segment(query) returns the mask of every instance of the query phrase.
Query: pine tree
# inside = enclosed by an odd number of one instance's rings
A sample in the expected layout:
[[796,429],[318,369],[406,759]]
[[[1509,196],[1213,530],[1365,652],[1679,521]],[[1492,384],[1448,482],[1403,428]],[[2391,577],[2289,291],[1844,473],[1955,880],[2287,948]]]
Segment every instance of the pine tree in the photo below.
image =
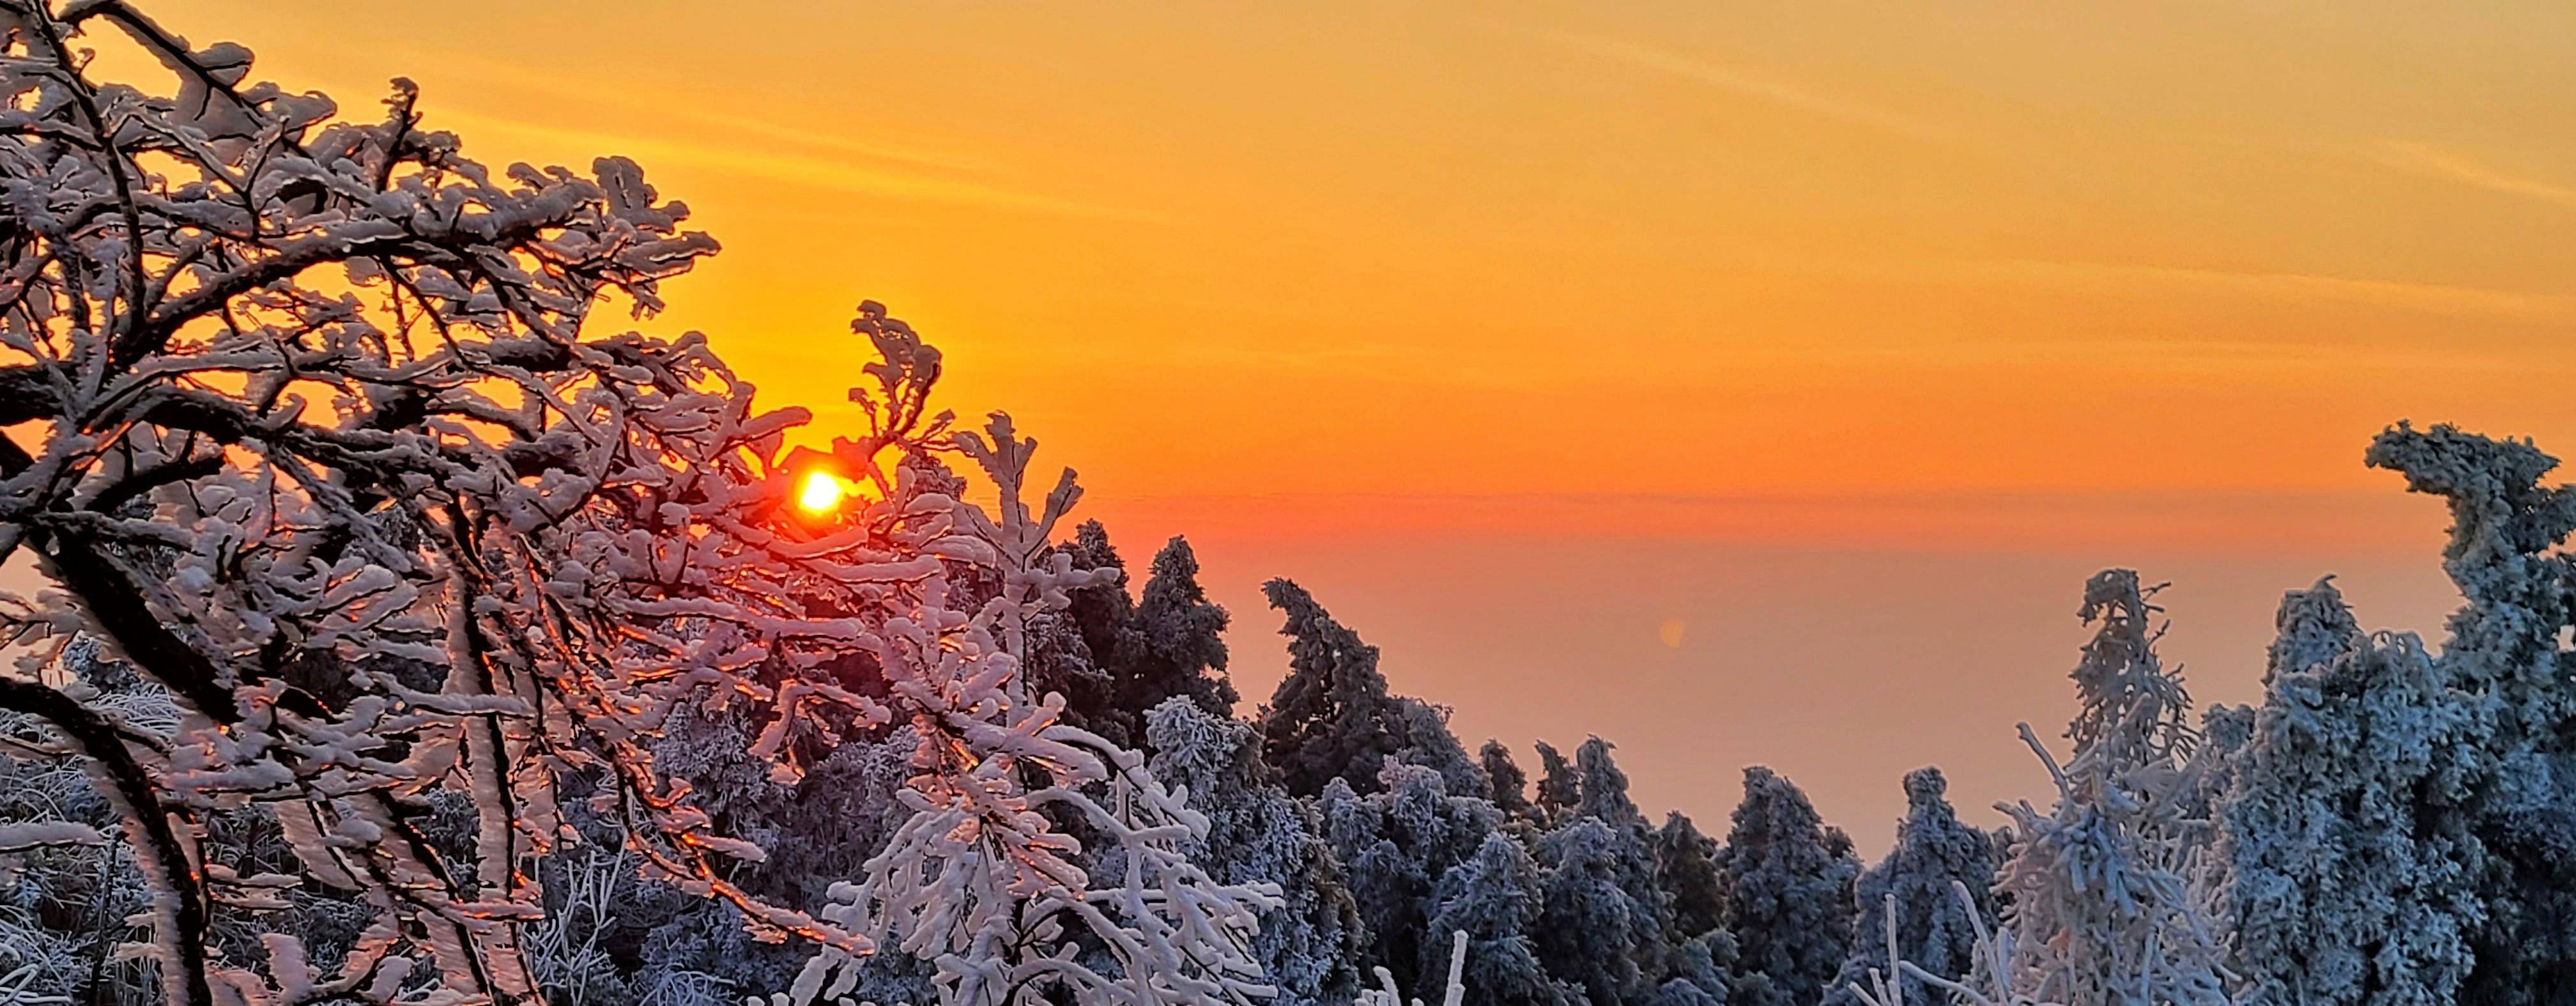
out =
[[[1540,961],[1531,934],[1540,930],[1543,893],[1540,869],[1518,842],[1502,833],[1488,834],[1473,857],[1446,870],[1432,893],[1426,931],[1430,934],[1465,932],[1469,939],[1464,979],[1469,1002],[1494,1006],[1571,1006],[1580,996],[1546,972]],[[1420,972],[1428,974],[1445,965],[1445,943],[1426,939],[1422,952],[1442,959],[1420,961]]]
[[1658,887],[1664,891],[1670,906],[1671,924],[1668,942],[1677,946],[1692,939],[1723,930],[1724,902],[1717,862],[1720,848],[1715,840],[1703,834],[1687,816],[1673,810],[1653,839],[1653,853]]
[[1174,536],[1156,556],[1140,602],[1130,596],[1125,564],[1099,521],[1086,521],[1071,540],[1055,547],[1077,571],[1110,571],[1116,578],[1068,591],[1069,605],[1061,612],[1045,612],[1032,619],[1033,650],[1026,672],[1034,694],[1056,691],[1066,696],[1065,722],[1093,731],[1116,744],[1146,748],[1146,714],[1170,697],[1185,696],[1215,716],[1230,716],[1239,695],[1224,674],[1228,655],[1222,637],[1229,615],[1209,599],[1197,581],[1197,561],[1185,539]]
[[1425,766],[1387,763],[1377,792],[1359,795],[1345,778],[1331,778],[1314,804],[1326,839],[1343,868],[1369,937],[1371,962],[1387,967],[1406,988],[1418,985],[1421,963],[1439,955],[1445,935],[1425,930],[1434,884],[1452,868],[1472,856],[1502,824],[1502,814],[1480,795],[1450,795],[1444,777]]
[[2442,672],[2413,635],[2364,635],[2332,584],[2324,582],[2284,597],[2265,678],[2266,694],[2222,809],[2223,902],[2234,930],[2233,969],[2246,985],[2238,1001],[2249,1006],[2429,1006],[2454,1003],[2474,961],[2470,941],[2484,915],[2453,810],[2467,794],[2443,791],[2436,762],[2468,736],[2468,709],[2451,694]]
[[2080,708],[2068,731],[2076,750],[2061,770],[2025,724],[2022,736],[2048,767],[2059,791],[2052,811],[2043,814],[2025,802],[2009,808],[2016,830],[2012,854],[1999,872],[1998,891],[2011,900],[2002,913],[2012,952],[2004,984],[2011,993],[2042,1001],[2109,1006],[2218,1006],[2228,999],[2216,924],[2191,882],[2208,828],[2184,816],[2195,794],[2199,734],[2186,722],[2191,704],[2181,678],[2164,668],[2155,651],[2154,608],[2133,570],[2107,570],[2088,581],[2080,616],[2098,627],[2073,673]]
[[1240,696],[1226,675],[1228,652],[1221,635],[1230,622],[1226,610],[1209,599],[1198,581],[1199,564],[1187,539],[1174,535],[1156,555],[1131,621],[1134,652],[1122,652],[1114,665],[1121,708],[1151,711],[1173,696],[1185,697],[1213,717],[1230,717]]
[[1612,746],[1596,735],[1578,749],[1573,777],[1579,780],[1574,802],[1555,827],[1538,838],[1538,858],[1548,872],[1541,954],[1555,976],[1582,989],[1595,1006],[1617,1003],[1642,1003],[1650,999],[1669,968],[1671,903],[1658,882],[1650,829],[1627,793],[1627,779],[1611,757]]
[[1482,794],[1490,788],[1483,773],[1448,729],[1442,710],[1416,699],[1391,695],[1378,667],[1379,651],[1336,620],[1302,588],[1283,578],[1264,584],[1270,603],[1287,617],[1281,633],[1290,637],[1290,670],[1261,714],[1265,756],[1291,792],[1306,797],[1321,793],[1328,781],[1339,778],[1361,795],[1379,790],[1381,768],[1387,760],[1430,767],[1442,776],[1450,792]]
[[[1909,811],[1899,824],[1893,848],[1885,859],[1862,873],[1857,886],[1858,917],[1853,952],[1823,1000],[1830,1006],[1860,1006],[1853,988],[1868,989],[1870,971],[1905,983],[1903,994],[1908,1002],[1936,1002],[1941,996],[1918,979],[1895,974],[1884,937],[1891,908],[1895,912],[1897,951],[1901,958],[1941,978],[1962,982],[1970,977],[1978,933],[1970,912],[1991,932],[1996,914],[1991,890],[1998,865],[1990,836],[1959,821],[1945,795],[1947,782],[1937,767],[1910,771],[1903,780]],[[1956,893],[1961,887],[1971,893],[1972,902],[1963,904]]]
[[1623,828],[1584,816],[1547,834],[1540,841],[1538,858],[1547,871],[1538,946],[1551,974],[1582,989],[1591,1006],[1643,1003],[1663,962],[1664,925],[1652,882],[1638,883],[1639,874],[1652,876],[1642,848]]
[[1175,695],[1154,708],[1149,717],[1150,769],[1156,778],[1187,789],[1190,806],[1210,819],[1208,834],[1183,847],[1221,883],[1267,882],[1279,885],[1286,903],[1265,914],[1253,945],[1254,956],[1280,990],[1275,1006],[1305,1006],[1348,1001],[1361,985],[1356,965],[1367,949],[1357,907],[1341,876],[1341,867],[1314,828],[1306,808],[1268,780],[1268,768],[1260,761],[1258,737],[1247,724],[1210,714],[1191,697]]
[[1851,951],[1855,881],[1860,869],[1847,835],[1824,824],[1803,792],[1787,779],[1762,766],[1745,769],[1745,798],[1733,814],[1733,826],[1720,857],[1720,879],[1725,894],[1726,927],[1739,946],[1734,983],[1737,1006],[1808,1005],[1817,1003]]
[[1573,767],[1554,747],[1544,740],[1538,740],[1535,746],[1541,758],[1543,774],[1537,786],[1537,809],[1546,821],[1553,823],[1569,819],[1581,799],[1581,782]]
[[1515,819],[1530,818],[1533,808],[1527,795],[1528,781],[1524,772],[1517,765],[1508,747],[1490,738],[1479,750],[1479,762],[1489,781],[1489,797],[1504,814]]
[[1578,748],[1576,762],[1580,786],[1576,809],[1579,816],[1591,817],[1616,827],[1643,830],[1646,826],[1645,818],[1628,794],[1628,778],[1615,764],[1610,753],[1614,746],[1596,735],[1590,737]]
[[2576,491],[2538,484],[2558,461],[2527,441],[2493,440],[2444,425],[2420,432],[2402,423],[2377,437],[2365,459],[2373,466],[2403,472],[2409,489],[2446,498],[2453,521],[2443,566],[2467,602],[2451,619],[2439,664],[2450,687],[2468,698],[2471,728],[2460,743],[2437,757],[2433,775],[2441,786],[2465,789],[2467,805],[2454,813],[2434,799],[2418,812],[2466,822],[2457,858],[2477,874],[2486,920],[2471,937],[2476,966],[2461,989],[2461,1002],[2499,1006],[2576,1001],[2576,900],[2576,656],[2560,644],[2576,617],[2576,570],[2560,546],[2576,528]]

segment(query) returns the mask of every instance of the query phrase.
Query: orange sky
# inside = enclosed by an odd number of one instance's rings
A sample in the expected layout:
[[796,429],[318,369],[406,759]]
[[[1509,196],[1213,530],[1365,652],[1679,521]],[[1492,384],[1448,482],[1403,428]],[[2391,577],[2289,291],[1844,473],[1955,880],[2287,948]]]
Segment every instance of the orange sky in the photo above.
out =
[[[2575,6],[2500,2],[2469,12],[2381,2],[2226,4],[1486,3],[484,2],[161,0],[150,9],[192,39],[250,44],[265,75],[368,110],[395,73],[420,82],[429,119],[486,161],[634,156],[727,250],[670,290],[660,329],[703,328],[771,400],[838,409],[860,348],[839,334],[859,298],[882,299],[949,351],[948,402],[966,416],[1005,406],[1091,487],[1089,506],[1133,552],[1188,530],[1244,629],[1233,636],[1247,695],[1265,695],[1282,661],[1253,588],[1262,575],[1295,574],[1387,651],[1396,685],[1455,706],[1462,734],[1614,738],[1645,802],[1722,819],[1744,761],[1780,763],[1865,842],[1883,842],[1903,768],[1943,759],[1967,804],[2032,786],[2011,722],[2063,720],[2077,586],[2093,564],[2163,560],[2213,629],[2176,628],[2212,696],[2248,699],[2276,593],[2337,569],[2369,619],[2437,629],[2439,511],[2358,464],[2367,437],[2392,419],[2448,420],[2576,451],[2576,241]],[[1955,742],[1884,733],[1936,712]]]

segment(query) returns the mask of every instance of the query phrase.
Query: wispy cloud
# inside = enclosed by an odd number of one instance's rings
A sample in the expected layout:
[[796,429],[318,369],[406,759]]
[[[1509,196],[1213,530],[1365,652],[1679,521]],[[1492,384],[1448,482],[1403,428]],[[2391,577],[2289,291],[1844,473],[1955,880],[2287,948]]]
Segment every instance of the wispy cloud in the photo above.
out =
[[1684,79],[1717,89],[1828,118],[1921,140],[1948,141],[1956,139],[1954,131],[1921,118],[1822,94],[1795,84],[1724,65],[1618,39],[1548,30],[1529,30],[1533,36],[1599,57]]
[[676,95],[645,87],[629,80],[604,85],[599,78],[490,58],[478,53],[442,50],[419,58],[427,62],[470,69],[477,82],[498,84],[554,99],[623,109],[661,120],[675,119],[719,130],[912,169],[948,175],[990,176],[990,168],[950,151],[932,151],[876,137],[853,137],[730,110],[726,95],[694,92]]
[[1092,205],[963,179],[874,167],[854,162],[785,152],[751,145],[556,127],[445,108],[432,109],[425,124],[429,129],[461,124],[480,136],[513,135],[580,147],[597,153],[629,156],[650,166],[684,165],[744,175],[771,181],[882,198],[919,200],[1076,217],[1129,220],[1146,220],[1147,214]]
[[[782,183],[879,198],[914,200],[1059,216],[1137,221],[1155,220],[1153,214],[1046,195],[1003,178],[1000,172],[951,151],[932,151],[875,136],[845,136],[801,123],[730,110],[717,96],[700,94],[679,98],[627,83],[608,88],[582,76],[497,60],[477,53],[440,48],[398,51],[404,58],[466,70],[476,85],[461,95],[454,89],[429,88],[422,105],[427,129],[457,129],[473,138],[522,138],[596,154],[632,156],[649,168],[683,165]],[[590,116],[588,122],[647,122],[651,128],[561,127],[567,104]],[[370,92],[354,78],[325,77],[315,80],[346,96]],[[510,106],[552,109],[546,120],[490,110],[504,100]]]
[[2530,198],[2569,208],[2576,208],[2576,187],[2520,176],[2492,167],[2464,154],[2417,142],[2390,140],[2378,144],[2378,156],[2382,162],[2402,170],[2438,177],[2492,191]]
[[2182,286],[2288,300],[2336,302],[2396,308],[2432,313],[2550,323],[2576,323],[2576,296],[2529,293],[2449,285],[2284,272],[2238,271],[2185,267],[2076,261],[2010,260],[1968,264],[1969,273],[2000,279],[2064,284],[2100,283]]

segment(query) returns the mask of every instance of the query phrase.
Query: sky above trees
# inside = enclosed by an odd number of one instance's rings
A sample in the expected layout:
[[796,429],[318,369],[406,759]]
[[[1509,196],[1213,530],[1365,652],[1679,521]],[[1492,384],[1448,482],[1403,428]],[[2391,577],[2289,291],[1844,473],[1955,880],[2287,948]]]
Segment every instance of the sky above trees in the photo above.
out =
[[1453,704],[1465,739],[1613,736],[1642,803],[1719,818],[1745,762],[1773,761],[1872,851],[1903,812],[1902,772],[1939,761],[1965,817],[2037,783],[2010,725],[2061,722],[2079,628],[2065,599],[2092,569],[2122,563],[2177,582],[2169,647],[2205,700],[2252,699],[2275,599],[2333,571],[2366,624],[2431,628],[2451,601],[2433,561],[2444,517],[2359,461],[2368,437],[2393,419],[2441,420],[2576,451],[2567,331],[2576,321],[2576,71],[2561,56],[2576,13],[2534,2],[2441,19],[2394,4],[2164,5],[2046,13],[1974,5],[1428,4],[1027,5],[454,3],[441,18],[378,0],[241,4],[189,0],[155,7],[174,30],[254,44],[265,76],[367,102],[390,67],[419,80],[429,127],[458,129],[485,162],[634,156],[727,250],[671,287],[663,330],[700,327],[766,398],[849,420],[842,320],[862,296],[890,303],[963,362],[946,393],[968,415],[1003,403],[1091,488],[1085,509],[1137,550],[1186,530],[1234,624],[1243,694],[1264,696],[1286,661],[1257,584],[1292,574],[1385,653],[1397,689]]

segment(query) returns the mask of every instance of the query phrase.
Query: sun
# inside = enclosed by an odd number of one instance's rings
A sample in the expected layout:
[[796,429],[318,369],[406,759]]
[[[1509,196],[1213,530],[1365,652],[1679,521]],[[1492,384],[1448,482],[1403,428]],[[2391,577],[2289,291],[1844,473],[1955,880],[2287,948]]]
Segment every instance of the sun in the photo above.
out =
[[808,473],[804,478],[795,496],[800,507],[810,513],[821,514],[832,512],[838,508],[845,494],[841,481],[829,472],[817,470]]

